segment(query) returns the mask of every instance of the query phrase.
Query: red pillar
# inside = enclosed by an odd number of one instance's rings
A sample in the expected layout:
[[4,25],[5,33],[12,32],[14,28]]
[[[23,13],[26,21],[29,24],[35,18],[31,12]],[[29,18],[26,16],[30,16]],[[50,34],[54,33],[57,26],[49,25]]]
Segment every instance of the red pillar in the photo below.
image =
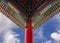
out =
[[26,29],[25,30],[25,43],[33,43],[33,30],[31,24],[31,20],[28,20]]

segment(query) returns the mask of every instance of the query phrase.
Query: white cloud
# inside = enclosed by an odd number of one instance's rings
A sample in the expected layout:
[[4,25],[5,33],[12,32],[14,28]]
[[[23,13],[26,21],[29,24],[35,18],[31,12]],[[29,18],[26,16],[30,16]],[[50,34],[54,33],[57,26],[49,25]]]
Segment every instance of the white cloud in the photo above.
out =
[[60,12],[58,13],[57,14],[56,16],[55,14],[55,18],[60,24]]
[[50,40],[48,41],[44,42],[46,43],[51,43],[53,41]]
[[43,34],[43,30],[44,28],[43,27],[39,27],[39,28],[36,33],[35,39],[42,40],[44,38]]
[[[19,34],[14,33],[12,30],[13,27],[17,27],[16,24],[14,24],[10,19],[7,18],[6,16],[5,16],[0,12],[0,35],[3,36],[4,39],[3,39],[3,43],[20,43],[21,40],[19,38],[17,38],[19,36]],[[3,35],[2,35],[3,34]]]
[[55,32],[51,34],[51,38],[52,38],[57,41],[60,41],[60,33]]
[[58,23],[54,25],[56,25],[56,29],[57,31],[60,30],[60,12],[58,13],[56,13],[58,14],[54,16],[56,17],[54,17],[57,22],[55,23]]
[[19,34],[15,34],[15,33],[11,31],[7,31],[6,33],[5,31],[4,38],[4,43],[20,43],[21,40],[18,38],[16,37],[21,36]]
[[0,12],[0,32],[6,29],[12,29],[12,27],[16,26],[12,21],[5,16]]

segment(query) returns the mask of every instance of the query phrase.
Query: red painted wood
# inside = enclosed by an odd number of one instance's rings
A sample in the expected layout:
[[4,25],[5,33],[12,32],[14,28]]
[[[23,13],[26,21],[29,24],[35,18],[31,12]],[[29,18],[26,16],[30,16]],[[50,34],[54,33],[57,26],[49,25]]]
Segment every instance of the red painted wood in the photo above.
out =
[[33,30],[31,25],[31,21],[29,20],[27,24],[27,28],[25,30],[25,43],[33,43]]

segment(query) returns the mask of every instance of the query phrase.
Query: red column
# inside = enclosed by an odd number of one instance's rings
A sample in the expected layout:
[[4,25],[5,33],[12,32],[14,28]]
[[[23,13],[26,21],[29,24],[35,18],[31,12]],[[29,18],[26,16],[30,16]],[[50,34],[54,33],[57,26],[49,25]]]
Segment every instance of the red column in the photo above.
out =
[[33,30],[31,24],[31,20],[28,20],[27,26],[25,30],[25,43],[33,43]]

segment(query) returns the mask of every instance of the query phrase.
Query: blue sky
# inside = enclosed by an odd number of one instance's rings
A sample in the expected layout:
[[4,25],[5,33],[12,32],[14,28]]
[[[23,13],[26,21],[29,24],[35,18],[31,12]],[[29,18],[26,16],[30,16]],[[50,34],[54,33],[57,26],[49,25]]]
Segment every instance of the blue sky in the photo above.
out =
[[[34,33],[34,43],[60,43],[60,13],[56,13],[58,14],[56,15],[50,19],[42,25],[35,30]],[[14,23],[9,19],[6,17],[0,12],[0,43],[24,43],[24,36],[25,34],[23,30]]]

